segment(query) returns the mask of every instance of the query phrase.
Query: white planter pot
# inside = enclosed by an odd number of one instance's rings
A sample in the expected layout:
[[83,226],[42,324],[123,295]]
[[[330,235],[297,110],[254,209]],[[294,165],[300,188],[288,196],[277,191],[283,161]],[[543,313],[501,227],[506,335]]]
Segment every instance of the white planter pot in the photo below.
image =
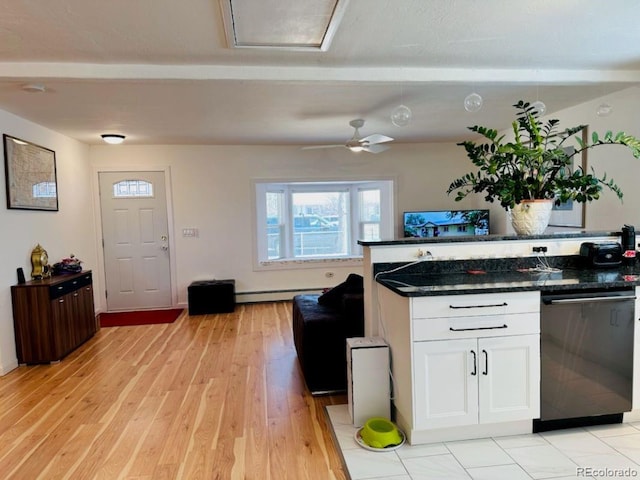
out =
[[516,233],[520,235],[531,235],[542,234],[548,226],[549,221],[553,205],[553,200],[526,200],[519,204],[509,211],[512,225]]

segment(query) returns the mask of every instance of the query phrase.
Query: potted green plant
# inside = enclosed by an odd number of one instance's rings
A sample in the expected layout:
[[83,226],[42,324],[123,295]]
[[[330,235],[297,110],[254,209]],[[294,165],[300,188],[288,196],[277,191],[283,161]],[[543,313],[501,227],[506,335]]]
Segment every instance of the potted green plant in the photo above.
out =
[[[480,134],[483,138],[480,142],[466,141],[456,144],[465,147],[467,156],[478,169],[453,181],[447,191],[448,195],[457,190],[456,202],[473,193],[484,193],[485,199],[490,202],[498,201],[503,208],[511,213],[515,231],[521,234],[542,233],[547,226],[553,203],[559,204],[566,201],[588,202],[599,198],[602,190],[606,187],[622,199],[623,193],[616,183],[605,174],[598,177],[593,170],[586,172],[579,163],[575,165],[573,159],[584,151],[602,145],[621,145],[629,148],[636,158],[640,158],[640,140],[623,132],[615,134],[609,131],[602,136],[594,132],[587,141],[575,136],[576,145],[567,145],[567,140],[586,128],[585,124],[560,131],[558,119],[551,119],[544,122],[539,118],[539,112],[529,103],[521,100],[513,105],[517,111],[516,118],[512,124],[514,139],[508,141],[494,129],[481,126],[468,127],[471,131]],[[542,205],[543,213],[538,213],[537,205]],[[544,224],[533,226],[540,218]]]

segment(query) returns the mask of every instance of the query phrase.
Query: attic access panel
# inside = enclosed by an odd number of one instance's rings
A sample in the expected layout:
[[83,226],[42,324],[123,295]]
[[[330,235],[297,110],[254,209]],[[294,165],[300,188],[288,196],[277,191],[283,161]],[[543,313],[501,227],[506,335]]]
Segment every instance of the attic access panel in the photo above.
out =
[[327,51],[341,20],[349,0],[220,0],[228,43],[230,47],[247,48],[260,48],[306,50]]

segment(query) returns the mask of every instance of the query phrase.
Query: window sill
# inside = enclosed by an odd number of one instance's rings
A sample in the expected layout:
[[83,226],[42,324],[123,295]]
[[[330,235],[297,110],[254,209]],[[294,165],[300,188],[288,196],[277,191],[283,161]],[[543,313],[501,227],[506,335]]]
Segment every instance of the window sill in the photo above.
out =
[[363,256],[349,256],[351,257],[329,258],[291,259],[284,259],[261,261],[256,265],[255,270],[283,270],[303,268],[325,268],[328,266],[361,266],[363,263]]

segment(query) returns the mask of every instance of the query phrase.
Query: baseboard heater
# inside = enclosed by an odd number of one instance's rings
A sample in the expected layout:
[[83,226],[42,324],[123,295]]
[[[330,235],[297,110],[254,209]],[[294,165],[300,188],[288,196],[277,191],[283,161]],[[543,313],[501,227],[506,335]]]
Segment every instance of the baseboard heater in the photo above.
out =
[[321,294],[323,289],[321,288],[308,288],[304,289],[295,289],[273,290],[256,291],[240,292],[236,292],[236,303],[254,303],[276,301],[291,300],[295,295],[302,294]]

